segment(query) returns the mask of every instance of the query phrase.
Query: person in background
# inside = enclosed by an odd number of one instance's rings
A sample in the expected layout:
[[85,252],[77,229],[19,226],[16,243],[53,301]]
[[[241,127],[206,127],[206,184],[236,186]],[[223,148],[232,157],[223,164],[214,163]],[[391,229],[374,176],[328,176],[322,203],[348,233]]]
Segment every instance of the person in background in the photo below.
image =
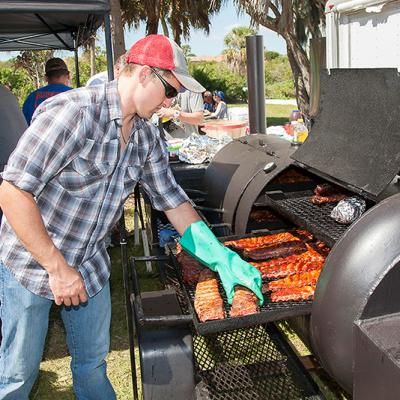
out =
[[22,109],[28,125],[31,123],[32,117],[36,109],[42,102],[51,97],[58,94],[73,89],[69,86],[70,82],[70,74],[66,63],[60,58],[51,58],[46,62],[45,69],[45,73],[48,84],[45,86],[30,93],[24,103]]
[[215,103],[215,112],[210,115],[214,118],[220,119],[224,119],[227,118],[227,105],[225,101],[225,97],[224,92],[220,91],[214,91],[213,95],[213,99]]
[[244,286],[254,292],[262,304],[264,299],[261,290],[262,281],[260,272],[219,241],[193,208],[188,197],[175,180],[169,165],[168,153],[158,129],[147,120],[162,108],[169,108],[174,97],[183,89],[202,94],[204,88],[190,76],[182,49],[170,39],[162,35],[149,35],[135,43],[128,53],[126,65],[118,79],[99,86],[78,88],[53,97],[39,106],[29,127],[22,136],[5,166],[0,187],[0,205],[4,214],[0,229],[0,313],[3,323],[0,350],[0,399],[27,399],[38,374],[48,328],[49,312],[53,302],[60,307],[70,353],[74,392],[78,400],[115,400],[116,396],[106,373],[106,362],[110,341],[111,300],[109,281],[111,264],[104,242],[109,230],[120,219],[125,201],[139,182],[146,192],[154,208],[163,211],[181,237],[180,242],[185,251],[219,275],[229,301],[232,305],[235,287]]
[[[88,80],[85,86],[87,86],[85,87],[99,85],[103,84],[108,81],[108,74],[107,70],[102,72],[101,72],[94,75]],[[117,79],[119,77],[120,73],[125,66],[126,64],[126,53],[125,53],[119,57],[116,61],[114,65],[114,79]]]
[[193,134],[198,134],[198,126],[204,122],[203,113],[203,99],[201,93],[195,93],[187,90],[184,92],[178,94],[176,101],[176,107],[162,108],[157,112],[158,118],[172,118],[174,122],[180,125],[185,134],[181,135],[175,134],[170,132],[172,137],[188,137]]
[[228,115],[227,112],[227,105],[224,100],[225,98],[224,93],[221,91],[215,91],[213,95],[213,98],[216,104],[216,108],[214,112],[210,114],[207,118],[216,119],[226,119]]
[[203,93],[203,109],[209,113],[211,113],[215,111],[215,104],[214,102],[212,93],[209,91],[207,91]]

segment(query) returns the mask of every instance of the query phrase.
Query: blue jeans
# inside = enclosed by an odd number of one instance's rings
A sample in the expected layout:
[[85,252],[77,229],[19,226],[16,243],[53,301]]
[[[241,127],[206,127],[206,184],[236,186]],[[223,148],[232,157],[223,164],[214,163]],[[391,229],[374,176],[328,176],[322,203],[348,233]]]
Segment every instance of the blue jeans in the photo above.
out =
[[[2,321],[2,342],[0,348],[0,400],[27,400],[30,392],[38,374],[48,328],[49,313],[52,301],[34,294],[27,290],[17,281],[9,270],[0,261],[0,317]],[[109,333],[111,314],[111,305],[109,283],[103,289],[86,303],[78,307],[62,308],[61,314],[66,331],[68,348],[72,358],[71,365],[73,380],[73,386],[76,397],[80,400],[112,400],[116,399],[115,393],[106,375],[106,365],[105,358],[109,350]]]

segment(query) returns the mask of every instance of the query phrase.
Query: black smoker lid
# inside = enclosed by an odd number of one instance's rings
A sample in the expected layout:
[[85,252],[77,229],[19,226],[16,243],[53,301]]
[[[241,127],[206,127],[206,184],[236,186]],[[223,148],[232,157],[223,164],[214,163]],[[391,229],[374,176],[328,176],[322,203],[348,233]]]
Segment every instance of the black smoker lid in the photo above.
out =
[[375,199],[393,179],[400,170],[400,80],[397,69],[331,69],[330,76],[326,70],[321,73],[321,97],[320,112],[305,143],[292,155],[293,159],[327,177],[363,194],[367,197]]

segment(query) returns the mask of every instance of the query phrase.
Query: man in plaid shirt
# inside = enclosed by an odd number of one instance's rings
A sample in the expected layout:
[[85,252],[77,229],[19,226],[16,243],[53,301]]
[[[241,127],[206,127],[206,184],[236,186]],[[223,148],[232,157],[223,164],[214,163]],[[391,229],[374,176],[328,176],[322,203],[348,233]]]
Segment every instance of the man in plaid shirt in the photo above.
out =
[[[157,129],[147,120],[162,107],[168,107],[179,91],[186,89],[200,93],[205,89],[189,75],[182,50],[171,40],[161,35],[151,35],[135,43],[128,53],[126,66],[117,80],[98,86],[77,89],[57,95],[46,101],[35,112],[32,124],[23,135],[2,174],[3,182],[0,187],[0,204],[5,216],[0,229],[0,307],[3,338],[0,349],[0,399],[27,399],[38,372],[47,331],[49,310],[53,301],[60,306],[72,362],[74,392],[78,399],[115,400],[115,393],[107,377],[105,358],[109,349],[109,330],[111,311],[109,284],[110,264],[104,239],[121,215],[124,201],[139,181],[147,192],[154,208],[164,211],[182,237],[184,249],[219,273],[230,301],[236,284],[247,286],[261,298],[259,272],[246,263],[240,266],[202,223],[169,169],[167,153]],[[230,270],[235,264],[239,273]],[[209,253],[219,256],[211,260]]]

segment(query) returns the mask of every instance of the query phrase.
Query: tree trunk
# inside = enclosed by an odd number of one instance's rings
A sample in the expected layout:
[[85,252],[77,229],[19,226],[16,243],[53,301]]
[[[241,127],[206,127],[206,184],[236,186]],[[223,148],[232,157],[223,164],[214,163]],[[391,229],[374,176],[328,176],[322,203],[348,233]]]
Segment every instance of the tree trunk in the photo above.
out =
[[298,105],[303,114],[309,116],[310,88],[310,64],[305,52],[295,39],[291,34],[286,34],[284,38],[286,42],[288,59],[292,70],[296,93],[296,97]]
[[124,27],[122,22],[120,0],[110,0],[111,10],[111,26],[113,46],[113,55],[114,63],[118,58],[118,57],[125,53]]
[[[303,114],[309,117],[310,105],[310,73],[311,75],[310,63],[306,53],[302,47],[299,39],[296,35],[296,30],[294,25],[293,4],[293,0],[281,0],[279,9],[278,2],[267,1],[269,2],[263,6],[268,8],[268,12],[260,12],[258,5],[263,1],[247,0],[235,0],[235,2],[240,4],[253,20],[263,26],[277,33],[283,37],[286,42],[288,59],[292,70],[295,87],[297,103]],[[315,7],[323,11],[324,2],[320,0],[316,0]],[[319,26],[312,26],[313,30],[319,30]]]
[[96,42],[94,36],[90,41],[89,47],[90,55],[90,76],[93,76],[95,73],[96,75],[96,53],[95,55]]
[[154,7],[149,8],[147,11],[147,15],[148,17],[146,25],[146,35],[155,34],[159,33],[158,32],[158,28],[160,17],[160,0],[155,0],[154,3]]
[[298,64],[297,64],[295,55],[293,54],[293,50],[287,46],[287,53],[289,62],[291,66],[294,82],[296,94],[296,98],[299,108],[303,114],[308,116],[309,112],[309,91],[307,91],[306,86],[304,82],[304,78]]
[[169,31],[167,23],[166,24],[165,16],[162,16],[160,22],[161,20],[162,31],[163,29],[163,35],[169,37]]

